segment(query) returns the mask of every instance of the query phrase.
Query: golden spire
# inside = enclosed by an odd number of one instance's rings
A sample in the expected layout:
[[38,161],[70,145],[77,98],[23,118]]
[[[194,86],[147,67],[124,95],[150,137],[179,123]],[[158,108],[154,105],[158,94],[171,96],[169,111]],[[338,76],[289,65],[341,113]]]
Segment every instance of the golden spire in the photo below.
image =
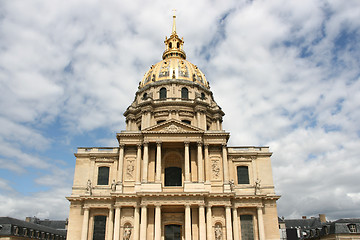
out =
[[176,20],[175,22],[176,16],[176,9],[173,9],[173,21],[172,32],[172,36],[173,34],[176,35]]

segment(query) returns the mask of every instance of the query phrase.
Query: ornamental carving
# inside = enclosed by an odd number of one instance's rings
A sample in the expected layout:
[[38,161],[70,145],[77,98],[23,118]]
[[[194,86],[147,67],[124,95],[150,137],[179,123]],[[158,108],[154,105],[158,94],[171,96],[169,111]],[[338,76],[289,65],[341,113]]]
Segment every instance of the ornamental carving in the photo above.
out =
[[219,164],[219,160],[211,160],[211,165],[212,173],[214,178],[219,178],[220,174],[220,169],[221,171]]
[[134,167],[135,160],[127,160],[126,175],[128,179],[133,179],[134,177],[134,173],[135,165]]
[[170,132],[183,132],[185,131],[181,128],[173,124],[169,125],[169,126],[164,128],[165,131]]
[[235,161],[248,161],[255,160],[256,158],[256,156],[242,156],[234,157],[236,156],[232,156],[231,155],[230,160]]

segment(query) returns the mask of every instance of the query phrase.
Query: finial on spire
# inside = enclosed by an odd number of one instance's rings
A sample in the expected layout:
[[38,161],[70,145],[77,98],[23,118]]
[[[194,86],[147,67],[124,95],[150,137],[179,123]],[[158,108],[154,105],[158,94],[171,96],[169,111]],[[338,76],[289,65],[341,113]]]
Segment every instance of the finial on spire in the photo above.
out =
[[172,30],[172,34],[176,34],[176,20],[175,22],[176,16],[176,9],[173,9],[173,23]]

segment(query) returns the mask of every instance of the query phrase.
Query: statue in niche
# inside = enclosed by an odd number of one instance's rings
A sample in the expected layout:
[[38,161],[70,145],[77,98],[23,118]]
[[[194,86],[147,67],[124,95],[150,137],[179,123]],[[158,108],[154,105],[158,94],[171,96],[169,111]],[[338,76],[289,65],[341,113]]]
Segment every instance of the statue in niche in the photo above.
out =
[[92,193],[92,184],[90,179],[88,179],[87,183],[86,192],[91,195]]
[[111,184],[111,189],[112,191],[116,191],[116,183],[114,179]]
[[255,182],[255,194],[256,196],[259,192],[260,194],[260,190],[261,184],[260,186],[261,180],[257,179]]
[[123,240],[130,240],[131,234],[131,228],[128,224],[124,229],[123,238]]
[[222,240],[222,229],[220,224],[216,224],[215,229],[215,240]]

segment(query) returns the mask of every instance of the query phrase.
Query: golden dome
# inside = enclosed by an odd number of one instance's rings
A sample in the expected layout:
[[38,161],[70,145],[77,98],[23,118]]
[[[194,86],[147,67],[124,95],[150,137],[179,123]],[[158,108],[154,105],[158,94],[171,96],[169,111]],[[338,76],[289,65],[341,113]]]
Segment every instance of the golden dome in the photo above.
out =
[[176,16],[174,14],[173,19],[172,35],[168,38],[166,37],[164,42],[165,44],[165,50],[162,57],[164,59],[154,65],[147,71],[142,80],[139,87],[141,88],[151,83],[159,81],[170,80],[182,80],[194,82],[207,88],[209,88],[209,85],[204,75],[197,66],[193,64],[186,60],[186,55],[183,49],[183,45],[184,41],[178,37],[176,31],[176,27],[175,20]]

